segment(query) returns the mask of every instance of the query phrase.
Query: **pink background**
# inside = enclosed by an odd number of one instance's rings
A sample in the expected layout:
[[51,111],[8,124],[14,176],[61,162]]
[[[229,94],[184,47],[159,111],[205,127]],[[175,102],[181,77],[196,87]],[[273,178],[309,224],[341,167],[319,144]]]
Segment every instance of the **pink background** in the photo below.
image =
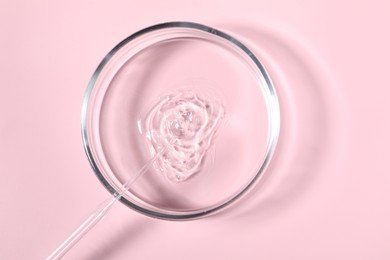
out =
[[384,1],[285,1],[246,0],[238,1],[165,1],[0,1],[0,169],[1,177],[0,200],[0,259],[41,259],[48,255],[89,213],[108,193],[93,174],[83,150],[80,132],[80,112],[83,95],[90,77],[99,62],[111,48],[134,31],[156,23],[175,20],[200,22],[232,33],[255,50],[269,70],[277,88],[281,104],[283,128],[277,152],[263,183],[241,202],[224,213],[206,219],[180,223],[155,220],[138,214],[120,204],[67,255],[67,259],[390,259],[390,167],[388,161],[390,141],[390,99],[388,70],[390,66],[389,5]]

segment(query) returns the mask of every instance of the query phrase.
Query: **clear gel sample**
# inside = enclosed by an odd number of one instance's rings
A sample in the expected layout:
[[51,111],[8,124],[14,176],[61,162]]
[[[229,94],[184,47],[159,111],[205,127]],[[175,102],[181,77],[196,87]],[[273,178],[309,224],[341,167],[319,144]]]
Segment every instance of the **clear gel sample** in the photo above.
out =
[[181,182],[186,180],[195,174],[201,171],[203,167],[205,156],[212,146],[215,135],[225,115],[225,109],[221,102],[214,96],[208,96],[203,93],[199,93],[192,89],[185,89],[173,92],[161,98],[151,109],[144,119],[145,135],[148,146],[152,156],[156,156],[157,152],[163,150],[160,156],[155,160],[155,168],[170,180],[176,182]]

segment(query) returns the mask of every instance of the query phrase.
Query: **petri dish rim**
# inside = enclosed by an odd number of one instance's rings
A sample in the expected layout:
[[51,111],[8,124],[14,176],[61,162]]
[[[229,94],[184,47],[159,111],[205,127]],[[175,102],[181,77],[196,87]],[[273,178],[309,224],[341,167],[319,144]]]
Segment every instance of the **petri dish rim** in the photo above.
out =
[[270,131],[269,141],[266,154],[262,164],[252,180],[238,193],[226,201],[216,206],[206,210],[198,212],[184,212],[172,213],[160,212],[142,207],[130,201],[122,196],[119,200],[126,205],[135,210],[145,215],[156,218],[167,220],[188,220],[200,218],[216,213],[230,206],[250,190],[258,181],[268,165],[276,146],[278,140],[280,128],[280,110],[277,95],[273,84],[265,68],[249,48],[235,38],[217,29],[197,23],[179,21],[181,22],[168,22],[154,25],[143,29],[133,34],[126,38],[118,44],[105,56],[96,69],[89,82],[83,99],[81,115],[81,129],[83,145],[86,155],[95,174],[108,191],[118,197],[118,192],[106,179],[100,170],[97,164],[91,149],[88,132],[89,132],[87,123],[88,115],[88,106],[90,102],[91,94],[95,86],[96,81],[106,65],[115,54],[120,49],[132,41],[143,35],[164,29],[175,28],[187,28],[202,31],[223,39],[233,44],[246,54],[255,65],[265,82],[269,94],[267,97],[269,103],[270,123],[271,130]]

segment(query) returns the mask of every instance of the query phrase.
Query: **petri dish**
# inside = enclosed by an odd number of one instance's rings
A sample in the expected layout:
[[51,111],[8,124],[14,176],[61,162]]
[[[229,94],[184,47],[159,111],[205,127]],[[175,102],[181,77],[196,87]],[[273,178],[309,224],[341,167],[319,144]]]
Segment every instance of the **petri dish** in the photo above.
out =
[[120,197],[120,201],[127,206],[141,213],[152,217],[169,220],[186,220],[200,218],[220,211],[237,201],[261,179],[271,158],[278,139],[280,124],[280,112],[276,91],[264,67],[256,56],[240,41],[221,31],[204,25],[190,22],[168,22],[143,29],[133,34],[114,47],[99,64],[90,81],[84,97],[81,120],[83,144],[90,163],[96,175],[101,182],[113,195],[117,195],[124,183],[137,173],[139,169],[153,157],[146,139],[145,118],[152,107],[169,93],[184,89],[215,96],[224,106],[225,116],[203,160],[203,166],[200,171],[184,181],[179,182],[171,181],[155,167],[151,167]]

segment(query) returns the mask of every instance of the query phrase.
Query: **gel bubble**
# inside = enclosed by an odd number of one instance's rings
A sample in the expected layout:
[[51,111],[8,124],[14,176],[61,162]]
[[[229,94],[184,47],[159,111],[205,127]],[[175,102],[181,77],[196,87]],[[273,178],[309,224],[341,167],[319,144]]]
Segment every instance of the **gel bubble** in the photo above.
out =
[[166,176],[170,180],[176,182],[181,182],[186,180],[202,170],[205,156],[212,146],[214,137],[225,115],[225,110],[223,105],[213,96],[208,96],[198,93],[191,89],[186,89],[173,92],[161,98],[158,103],[154,105],[145,118],[145,131],[147,143],[152,156],[157,156],[155,163],[155,168]]

